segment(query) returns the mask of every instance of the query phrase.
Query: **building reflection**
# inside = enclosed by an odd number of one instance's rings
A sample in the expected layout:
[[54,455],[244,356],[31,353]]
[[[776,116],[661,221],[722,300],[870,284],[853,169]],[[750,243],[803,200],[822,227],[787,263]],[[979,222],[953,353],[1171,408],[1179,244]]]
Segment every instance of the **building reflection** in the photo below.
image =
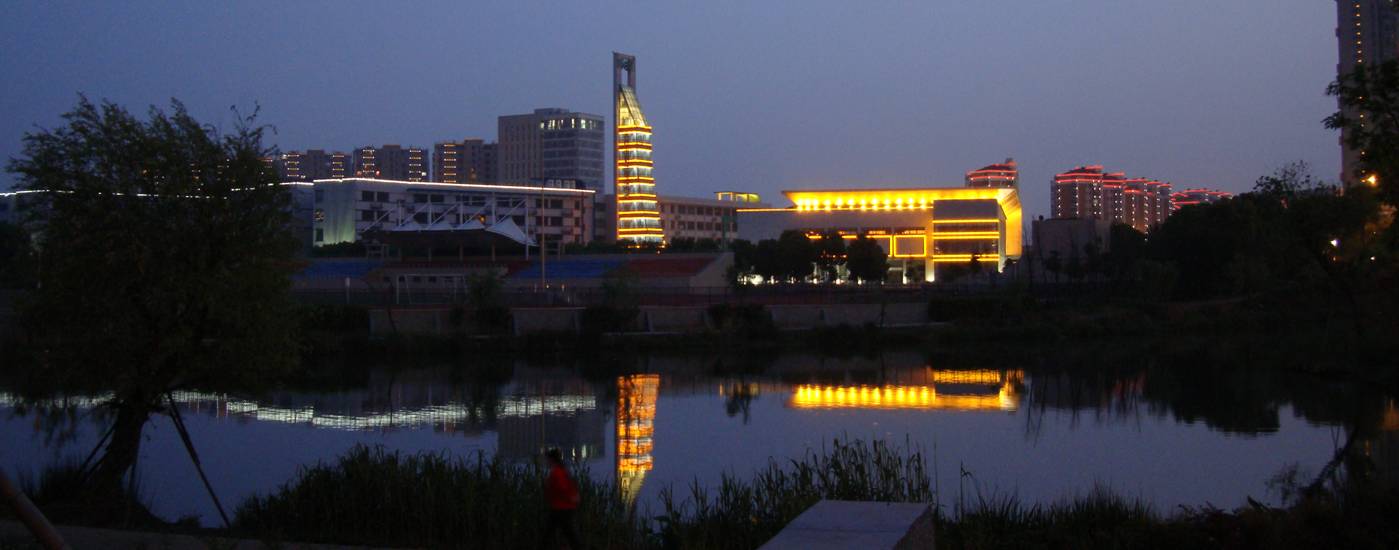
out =
[[789,405],[796,408],[919,409],[931,410],[986,410],[1015,411],[1019,406],[1024,374],[1021,370],[1008,371],[979,369],[938,369],[926,368],[906,382],[883,384],[799,384],[794,387]]
[[617,486],[622,496],[629,504],[634,502],[647,474],[653,467],[652,454],[656,405],[660,382],[659,374],[638,374],[618,377],[617,383],[616,438],[616,472]]
[[584,461],[605,456],[604,433],[606,409],[597,405],[601,397],[595,395],[592,386],[581,379],[572,377],[532,377],[528,380],[510,384],[502,390],[502,402],[519,406],[521,414],[501,416],[494,422],[498,437],[497,454],[503,458],[520,461],[536,460],[549,448],[559,449],[567,460]]

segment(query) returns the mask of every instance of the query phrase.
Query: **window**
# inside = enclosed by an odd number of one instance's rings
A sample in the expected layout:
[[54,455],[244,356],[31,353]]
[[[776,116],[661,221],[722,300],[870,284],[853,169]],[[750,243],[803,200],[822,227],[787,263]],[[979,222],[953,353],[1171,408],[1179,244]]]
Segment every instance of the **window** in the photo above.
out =
[[425,194],[414,194],[414,203],[426,203],[428,200],[428,196]]
[[361,201],[372,202],[375,200],[375,192],[369,191],[361,191]]
[[360,210],[360,221],[368,221],[372,222],[375,218],[375,212],[371,210]]
[[315,242],[324,242],[324,231],[320,228],[315,228]]
[[414,221],[420,224],[424,224],[428,223],[428,213],[418,213],[413,216]]
[[314,189],[314,198],[315,202],[322,202],[324,199],[324,189]]
[[386,203],[390,201],[389,194],[388,192],[377,192],[375,195],[378,202],[384,202]]
[[435,203],[440,203],[444,202],[444,195],[436,194],[430,196],[430,202]]

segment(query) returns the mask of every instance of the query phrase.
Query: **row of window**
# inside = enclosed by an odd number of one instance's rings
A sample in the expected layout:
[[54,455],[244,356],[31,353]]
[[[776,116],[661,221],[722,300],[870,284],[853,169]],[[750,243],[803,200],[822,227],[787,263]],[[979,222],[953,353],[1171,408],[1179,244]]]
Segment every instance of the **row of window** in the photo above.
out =
[[699,222],[671,221],[669,224],[670,229],[677,230],[704,231],[720,231],[737,232],[736,224],[726,224],[718,222]]
[[663,212],[675,214],[703,215],[712,216],[720,215],[731,216],[735,214],[734,209],[704,206],[671,204],[669,205],[663,205]]

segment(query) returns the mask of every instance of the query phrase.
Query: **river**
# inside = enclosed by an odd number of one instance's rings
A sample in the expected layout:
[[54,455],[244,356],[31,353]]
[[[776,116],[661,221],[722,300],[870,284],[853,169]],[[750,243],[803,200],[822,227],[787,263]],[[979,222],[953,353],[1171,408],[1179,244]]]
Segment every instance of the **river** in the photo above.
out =
[[[619,480],[622,491],[642,505],[654,505],[663,487],[684,495],[692,481],[713,485],[724,471],[745,477],[771,459],[782,461],[829,444],[833,438],[878,438],[922,449],[936,475],[942,503],[1014,495],[1025,501],[1050,502],[1105,487],[1168,512],[1182,506],[1238,507],[1249,499],[1277,503],[1268,481],[1289,467],[1315,473],[1330,459],[1355,425],[1363,424],[1367,448],[1383,472],[1399,472],[1399,416],[1393,401],[1358,384],[1245,368],[1218,369],[1148,366],[1083,369],[947,363],[916,352],[896,351],[865,357],[837,358],[798,353],[739,360],[691,356],[655,356],[576,362],[493,359],[450,366],[369,367],[326,388],[270,391],[256,397],[190,391],[175,395],[213,486],[231,512],[239,501],[290,481],[302,466],[330,460],[358,443],[407,452],[434,451],[465,457],[498,455],[515,460],[536,460],[543,448],[558,447],[597,474]],[[89,400],[73,399],[75,421],[61,421],[20,406],[12,394],[0,392],[0,466],[33,479],[45,465],[85,456],[102,432]],[[219,519],[168,417],[157,417],[147,426],[139,465],[139,489],[156,514],[171,519],[195,514],[207,526]]]

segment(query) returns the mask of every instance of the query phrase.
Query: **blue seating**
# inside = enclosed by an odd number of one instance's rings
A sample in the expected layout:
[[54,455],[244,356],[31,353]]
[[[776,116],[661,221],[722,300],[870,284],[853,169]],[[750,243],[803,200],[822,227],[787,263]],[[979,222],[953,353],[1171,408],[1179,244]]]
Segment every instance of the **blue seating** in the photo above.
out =
[[[599,279],[604,277],[610,272],[626,262],[621,259],[593,259],[575,259],[547,260],[546,272],[549,279]],[[539,279],[541,275],[541,270],[538,260],[511,275],[511,279]]]
[[349,278],[353,280],[364,279],[369,272],[382,265],[382,261],[360,260],[323,260],[321,261],[314,261],[304,270],[295,276],[296,279],[304,280],[311,279],[340,279]]

